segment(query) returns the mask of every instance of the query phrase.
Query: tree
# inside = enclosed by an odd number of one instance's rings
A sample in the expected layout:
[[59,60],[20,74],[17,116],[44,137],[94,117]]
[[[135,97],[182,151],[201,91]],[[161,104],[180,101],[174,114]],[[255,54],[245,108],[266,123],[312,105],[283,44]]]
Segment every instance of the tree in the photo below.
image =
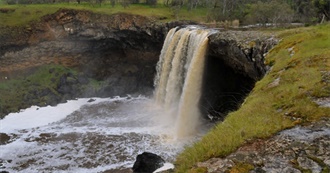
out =
[[214,20],[218,21],[231,20],[237,19],[238,10],[239,12],[245,4],[244,2],[246,1],[242,0],[211,0],[213,1],[208,0],[209,3],[207,5],[210,9],[210,11],[208,15],[209,20]]
[[312,2],[313,1],[307,0],[291,0],[291,1],[289,4],[294,12],[294,19],[292,19],[296,22],[310,23],[315,21],[316,13],[316,9]]
[[325,20],[330,20],[330,0],[313,0],[313,3],[317,10],[319,15],[322,16],[322,21]]
[[115,8],[116,0],[110,0],[111,5],[113,8],[114,6]]
[[182,7],[183,6],[185,1],[183,0],[172,0],[171,5],[172,6],[178,6]]
[[199,3],[199,0],[188,0],[187,6],[188,4],[188,10],[191,11],[192,9],[197,7]]
[[247,17],[247,20],[251,23],[259,23],[265,26],[266,26],[267,23],[271,23],[271,24],[276,26],[276,25],[285,23],[289,23],[292,21],[294,12],[293,11],[287,3],[274,0],[273,0],[269,2],[263,2],[259,1],[255,4],[250,5],[249,8],[249,13]]
[[156,6],[157,4],[157,0],[146,0],[146,4],[150,5],[151,6]]
[[129,6],[131,2],[130,0],[121,0],[120,4],[125,8],[129,7]]

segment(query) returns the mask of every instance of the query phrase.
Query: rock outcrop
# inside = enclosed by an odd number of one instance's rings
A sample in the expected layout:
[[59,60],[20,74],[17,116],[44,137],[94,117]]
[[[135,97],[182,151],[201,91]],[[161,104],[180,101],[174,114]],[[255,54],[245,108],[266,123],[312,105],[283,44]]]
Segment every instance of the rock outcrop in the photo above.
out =
[[256,81],[260,80],[266,72],[267,68],[264,63],[264,55],[277,43],[277,39],[270,33],[262,33],[254,31],[219,31],[209,36],[209,49],[207,59],[201,103],[201,109],[211,120],[222,120],[227,114],[229,112],[237,109],[244,99],[253,88]]
[[2,35],[0,58],[0,76],[9,76],[14,75],[16,70],[21,70],[52,63],[62,64],[68,67],[77,67],[86,74],[91,77],[102,80],[109,79],[109,85],[117,87],[112,89],[106,89],[108,93],[120,95],[152,88],[152,83],[155,70],[155,65],[158,59],[165,35],[169,29],[178,25],[188,24],[192,22],[175,22],[157,25],[150,19],[142,16],[121,13],[112,15],[108,15],[96,14],[89,11],[82,11],[63,9],[53,14],[45,16],[38,22],[32,23],[30,27],[26,28],[15,28],[12,30],[19,30],[16,35],[12,37]]
[[270,139],[258,139],[241,147],[235,152],[224,158],[213,158],[207,161],[198,163],[198,167],[206,168],[210,173],[223,172],[228,172],[240,170],[242,172],[260,173],[273,172],[292,172],[296,173],[305,172],[330,172],[330,123],[330,118],[324,118],[318,122],[314,122],[307,126],[299,126],[292,129],[282,131]]
[[209,36],[210,42],[209,44],[210,48],[209,52],[209,56],[216,57],[222,59],[225,64],[235,70],[235,72],[243,75],[255,80],[259,80],[263,77],[267,70],[264,61],[264,56],[271,48],[277,44],[278,40],[272,34],[268,34],[255,31],[229,31],[223,32],[219,32]]
[[11,138],[10,136],[5,133],[0,133],[0,145],[3,145],[9,143],[9,142]]
[[[0,46],[0,81],[30,74],[25,71],[48,64],[57,64],[78,70],[80,74],[67,77],[60,75],[55,81],[59,81],[56,87],[42,94],[49,94],[53,96],[50,102],[46,100],[46,104],[55,104],[66,99],[70,99],[81,96],[99,96],[104,97],[118,95],[134,94],[134,93],[150,95],[153,89],[153,80],[155,73],[155,67],[167,32],[171,28],[195,23],[187,21],[178,21],[166,23],[157,23],[150,19],[142,16],[121,13],[111,15],[97,14],[89,11],[62,9],[55,13],[43,17],[39,22],[35,22],[26,27],[18,27],[0,28],[5,34],[0,34],[1,39]],[[266,35],[260,37],[260,33],[255,32],[227,31],[222,31],[210,36],[208,63],[204,87],[202,106],[204,111],[220,118],[229,111],[235,109],[245,96],[252,88],[256,80],[260,79],[266,71],[263,61],[263,54],[276,42],[268,40],[272,36]],[[78,86],[88,84],[88,77],[102,82],[102,86],[96,91],[85,90]],[[17,110],[29,106],[29,100],[37,100],[38,95],[27,97],[19,108],[9,110]],[[228,93],[238,93],[237,97],[217,97]],[[224,103],[234,103],[232,106]],[[214,105],[223,105],[221,108]],[[234,102],[229,99],[234,98]]]
[[[104,97],[137,93],[147,95],[152,93],[155,68],[165,36],[168,30],[178,25],[188,24],[191,22],[174,22],[157,25],[150,19],[142,16],[121,13],[112,15],[106,15],[93,13],[89,11],[62,9],[55,13],[43,17],[40,21],[32,23],[27,27],[14,27],[0,28],[1,32],[0,37],[0,82],[5,80],[14,79],[18,76],[25,77],[29,75],[39,67],[49,64],[55,64],[74,69],[80,72],[80,75],[72,74],[67,78],[61,74],[55,76],[51,74],[54,81],[59,81],[56,88],[51,88],[51,92],[45,92],[44,88],[27,92],[18,107],[12,108],[0,105],[0,118],[11,111],[17,111],[30,105],[35,104],[43,106],[45,102],[52,105],[61,102],[66,99],[72,99],[78,97],[99,96]],[[87,77],[102,82],[102,86],[95,91],[88,87],[77,87],[88,83]],[[40,89],[43,93],[51,95],[44,103],[37,103],[35,97],[44,97],[34,93],[40,93]]]
[[142,152],[144,153],[138,155],[132,169],[134,173],[151,173],[153,172],[164,165],[165,161],[159,156],[153,153],[146,152]]

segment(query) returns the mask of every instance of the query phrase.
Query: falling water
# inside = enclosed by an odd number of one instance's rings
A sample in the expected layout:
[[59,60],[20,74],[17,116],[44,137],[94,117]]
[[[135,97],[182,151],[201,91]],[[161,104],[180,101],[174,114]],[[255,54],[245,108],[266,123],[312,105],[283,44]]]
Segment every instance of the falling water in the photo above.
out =
[[[0,171],[19,172],[42,172],[67,173],[100,172],[132,167],[137,154],[147,151],[161,155],[165,160],[171,162],[184,146],[200,137],[196,132],[199,114],[198,105],[201,91],[203,71],[205,60],[204,55],[207,48],[208,38],[208,31],[199,29],[195,27],[181,28],[172,29],[167,35],[157,67],[157,74],[154,82],[157,87],[155,91],[156,107],[153,100],[142,96],[136,97],[92,98],[83,98],[54,106],[40,107],[33,106],[25,110],[7,115],[4,119],[0,120],[0,133],[10,135],[10,140],[5,144],[0,144]],[[182,140],[170,140],[175,139],[186,137]],[[166,121],[158,121],[165,118]]]
[[193,27],[189,27],[180,29],[177,28],[171,29],[166,38],[160,57],[160,59],[157,65],[157,74],[155,78],[155,84],[156,88],[154,97],[157,103],[161,105],[166,109],[171,109],[172,116],[168,116],[175,118],[175,130],[174,134],[175,138],[180,138],[188,136],[195,133],[195,130],[198,125],[200,112],[198,106],[199,101],[201,94],[202,80],[205,61],[205,55],[207,48],[209,31]]

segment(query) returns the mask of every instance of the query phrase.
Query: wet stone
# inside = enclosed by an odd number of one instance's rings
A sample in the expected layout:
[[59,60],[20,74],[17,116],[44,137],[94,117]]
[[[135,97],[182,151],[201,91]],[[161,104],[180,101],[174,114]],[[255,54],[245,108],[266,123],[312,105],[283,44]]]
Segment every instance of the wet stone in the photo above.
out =
[[310,159],[305,157],[298,157],[297,161],[298,161],[300,167],[302,167],[302,168],[311,170],[313,173],[317,173],[321,172],[322,169],[317,163]]
[[10,136],[5,133],[0,133],[0,145],[3,145],[9,143],[9,142],[11,138]]
[[133,169],[134,173],[151,173],[153,172],[164,165],[165,161],[159,156],[155,154],[147,152],[145,152],[143,153],[138,155],[132,169]]
[[290,167],[286,167],[283,171],[283,172],[290,173],[301,173],[301,171],[297,169]]

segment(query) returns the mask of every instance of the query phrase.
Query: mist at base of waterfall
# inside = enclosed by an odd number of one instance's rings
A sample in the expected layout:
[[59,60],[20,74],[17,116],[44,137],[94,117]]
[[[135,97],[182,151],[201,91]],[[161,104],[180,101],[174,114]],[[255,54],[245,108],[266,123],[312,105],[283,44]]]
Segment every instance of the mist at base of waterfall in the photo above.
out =
[[80,99],[61,104],[55,107],[44,107],[40,108],[35,106],[17,113],[10,114],[4,119],[0,121],[0,133],[5,133],[12,136],[11,142],[5,145],[0,145],[0,171],[5,170],[11,172],[100,172],[111,169],[126,168],[132,167],[137,155],[145,151],[156,153],[162,157],[168,162],[173,162],[177,154],[182,151],[184,146],[190,144],[197,139],[205,132],[201,129],[198,134],[182,139],[176,141],[173,137],[173,124],[175,120],[171,115],[171,110],[164,110],[155,104],[153,100],[143,97],[129,98],[131,97],[118,97],[105,99],[95,98],[91,103],[89,99]]

